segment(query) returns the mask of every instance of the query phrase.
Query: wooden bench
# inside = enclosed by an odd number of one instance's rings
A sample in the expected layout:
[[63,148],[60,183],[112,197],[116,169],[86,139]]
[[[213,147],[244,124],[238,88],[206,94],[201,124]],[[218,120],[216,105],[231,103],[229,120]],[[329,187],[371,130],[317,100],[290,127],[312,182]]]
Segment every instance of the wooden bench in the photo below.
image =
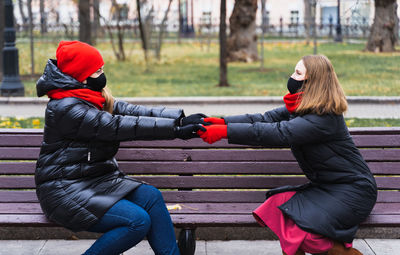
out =
[[[195,247],[194,231],[196,227],[213,226],[258,226],[250,213],[264,200],[267,189],[283,185],[295,185],[307,182],[288,148],[262,148],[246,146],[232,145],[223,140],[210,146],[198,138],[186,141],[179,140],[167,141],[138,141],[122,143],[117,157],[121,170],[135,178],[145,181],[161,189],[167,204],[180,204],[183,209],[170,211],[175,227],[182,229],[178,239],[183,254],[193,254]],[[42,212],[35,193],[34,174],[36,160],[42,140],[42,130],[24,129],[0,129],[0,226],[57,226],[48,221]],[[352,128],[351,133],[355,142],[375,175],[379,189],[378,202],[369,218],[362,224],[365,226],[396,227],[400,226],[400,127],[393,128]]]

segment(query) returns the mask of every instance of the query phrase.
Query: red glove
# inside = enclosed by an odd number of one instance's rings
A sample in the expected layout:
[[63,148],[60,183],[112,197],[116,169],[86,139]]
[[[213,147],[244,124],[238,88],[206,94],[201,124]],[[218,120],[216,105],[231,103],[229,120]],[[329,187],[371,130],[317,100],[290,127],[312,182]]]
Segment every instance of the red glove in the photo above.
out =
[[222,125],[226,125],[225,120],[221,118],[209,117],[203,119],[205,123],[206,122],[213,124]]
[[222,139],[223,138],[227,138],[227,125],[211,125],[209,126],[205,126],[203,127],[207,130],[205,132],[198,130],[200,131],[197,131],[198,134],[203,140],[204,141],[210,144],[211,144]]

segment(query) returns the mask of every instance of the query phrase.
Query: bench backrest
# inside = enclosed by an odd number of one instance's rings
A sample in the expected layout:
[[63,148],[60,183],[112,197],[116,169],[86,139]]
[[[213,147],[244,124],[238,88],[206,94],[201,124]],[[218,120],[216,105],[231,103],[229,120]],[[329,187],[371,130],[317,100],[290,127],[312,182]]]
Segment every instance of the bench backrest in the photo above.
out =
[[[194,203],[214,202],[235,203],[252,203],[264,201],[266,189],[284,185],[294,185],[306,182],[305,178],[288,148],[263,148],[228,144],[226,140],[210,145],[205,143],[199,138],[186,141],[179,140],[165,141],[141,141],[123,142],[117,156],[121,170],[135,178],[143,180],[163,190],[163,194],[167,202],[174,203],[181,203],[185,202]],[[42,139],[42,130],[26,129],[0,129],[0,203],[14,202],[19,203],[36,203],[34,177],[35,163],[38,156]],[[400,126],[391,128],[354,128],[350,129],[352,136],[375,176],[379,187],[379,193],[378,202],[400,202]]]

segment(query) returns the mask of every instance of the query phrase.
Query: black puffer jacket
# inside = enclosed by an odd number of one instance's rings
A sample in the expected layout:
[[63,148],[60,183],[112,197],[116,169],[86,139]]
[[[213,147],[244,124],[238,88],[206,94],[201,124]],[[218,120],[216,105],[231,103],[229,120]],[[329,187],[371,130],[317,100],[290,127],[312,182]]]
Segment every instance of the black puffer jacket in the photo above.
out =
[[[99,110],[92,104],[79,98],[70,97],[57,100],[49,100],[45,114],[44,140],[42,144],[35,175],[36,190],[39,201],[44,212],[49,219],[69,229],[76,231],[86,230],[100,218],[111,206],[140,185],[140,182],[130,178],[120,171],[114,157],[118,150],[120,141],[147,139],[173,139],[176,120],[183,116],[183,111],[178,109],[167,109],[163,107],[148,108],[143,106],[131,105],[125,102],[115,101],[113,115]],[[55,61],[49,60],[44,73],[37,83],[37,96],[42,96],[51,90],[59,88],[82,88],[83,85],[71,77],[63,73],[57,68]]]
[[[282,107],[263,114],[245,115],[225,117],[225,121],[228,125],[228,138],[230,143],[241,144],[264,145],[264,146],[283,145],[290,146],[293,153],[305,175],[310,180],[310,184],[302,187],[291,199],[279,207],[283,212],[295,221],[298,226],[307,231],[320,234],[336,240],[351,243],[359,225],[370,213],[376,201],[377,195],[377,187],[373,176],[352,140],[345,123],[342,115],[321,115],[309,114],[302,116],[290,115],[286,108]],[[280,191],[295,190],[295,188],[287,188]]]

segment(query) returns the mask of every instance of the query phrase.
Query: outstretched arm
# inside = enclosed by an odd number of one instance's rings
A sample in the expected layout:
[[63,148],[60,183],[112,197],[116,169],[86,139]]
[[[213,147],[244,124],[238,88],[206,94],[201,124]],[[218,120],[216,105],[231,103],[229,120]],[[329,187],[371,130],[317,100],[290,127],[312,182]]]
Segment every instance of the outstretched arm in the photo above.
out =
[[158,117],[113,115],[107,112],[98,110],[86,104],[66,104],[65,100],[60,100],[59,104],[65,104],[62,108],[64,111],[57,111],[52,121],[56,128],[64,137],[72,139],[106,141],[142,140],[165,139],[171,139],[175,138],[175,119]]
[[[261,122],[270,123],[277,122],[285,120],[289,120],[290,115],[286,108],[287,107],[280,107],[266,112],[263,114],[257,113],[259,114],[250,114],[238,115],[228,116],[221,118],[224,120],[225,124],[234,123],[252,123]],[[215,124],[224,124],[222,123],[212,123]]]
[[150,107],[139,105],[128,104],[127,102],[115,100],[113,113],[114,115],[135,116],[142,116],[157,117],[168,118],[177,120],[185,116],[183,110],[181,109],[167,108],[162,106]]
[[328,115],[320,116],[311,114],[301,117],[297,117],[291,120],[272,123],[257,122],[252,124],[248,123],[236,123],[228,124],[227,133],[229,143],[268,146],[287,146],[299,144],[303,144],[326,141],[332,139],[332,135],[336,134],[338,123],[334,115]]

